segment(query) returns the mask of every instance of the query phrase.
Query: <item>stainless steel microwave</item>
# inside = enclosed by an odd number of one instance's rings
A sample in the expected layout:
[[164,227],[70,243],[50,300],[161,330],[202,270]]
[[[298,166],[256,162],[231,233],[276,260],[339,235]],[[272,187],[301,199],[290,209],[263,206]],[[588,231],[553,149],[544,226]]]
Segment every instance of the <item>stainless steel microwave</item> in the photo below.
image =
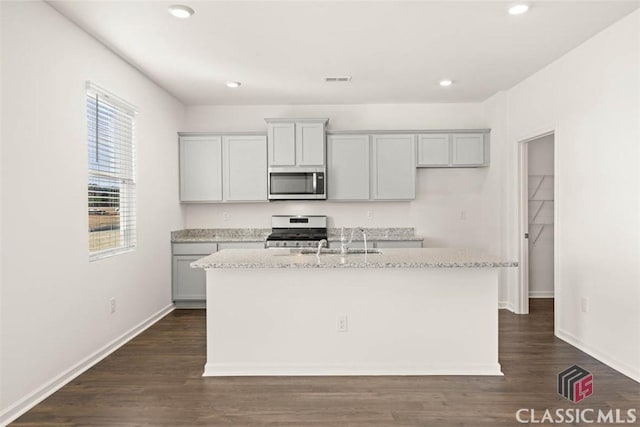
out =
[[322,167],[270,167],[268,170],[268,196],[269,200],[317,200],[326,199],[326,168]]

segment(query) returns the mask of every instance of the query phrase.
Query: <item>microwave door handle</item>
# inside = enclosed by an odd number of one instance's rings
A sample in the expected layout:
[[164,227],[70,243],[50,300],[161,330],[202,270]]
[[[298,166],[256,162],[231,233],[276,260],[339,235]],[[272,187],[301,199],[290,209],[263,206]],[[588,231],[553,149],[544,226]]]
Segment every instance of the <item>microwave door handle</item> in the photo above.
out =
[[313,194],[317,194],[317,173],[315,172],[313,172]]

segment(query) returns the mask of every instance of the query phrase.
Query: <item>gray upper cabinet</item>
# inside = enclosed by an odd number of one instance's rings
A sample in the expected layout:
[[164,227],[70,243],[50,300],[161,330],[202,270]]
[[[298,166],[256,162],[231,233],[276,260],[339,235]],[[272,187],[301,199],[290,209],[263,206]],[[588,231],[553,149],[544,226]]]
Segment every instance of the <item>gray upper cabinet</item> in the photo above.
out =
[[315,123],[298,122],[295,124],[296,130],[296,164],[303,166],[323,166],[325,163],[325,134],[324,123]]
[[368,200],[370,196],[370,135],[333,135],[328,137],[327,148],[327,199],[332,200]]
[[223,179],[224,187],[223,198],[227,201],[267,201],[267,140],[265,136],[234,135],[234,136],[223,136]]
[[485,155],[486,155],[484,134],[451,134],[452,152],[452,165],[457,166],[481,166],[486,164]]
[[181,135],[180,140],[180,201],[185,202],[220,202],[267,201],[267,139],[265,135]]
[[418,135],[418,167],[477,167],[488,166],[489,162],[489,135],[484,133],[462,133],[444,134],[430,133]]
[[269,166],[294,166],[296,163],[296,138],[295,123],[291,122],[275,122],[268,125],[268,160]]
[[222,200],[222,138],[218,136],[185,136],[180,138],[180,201],[185,202],[213,202]]
[[264,119],[268,124],[268,166],[325,166],[325,127],[328,119]]
[[418,136],[418,166],[425,166],[444,167],[449,166],[451,157],[450,148],[450,134],[422,134]]
[[415,136],[406,134],[392,135],[377,134],[372,136],[372,200],[410,200],[415,199],[416,159]]

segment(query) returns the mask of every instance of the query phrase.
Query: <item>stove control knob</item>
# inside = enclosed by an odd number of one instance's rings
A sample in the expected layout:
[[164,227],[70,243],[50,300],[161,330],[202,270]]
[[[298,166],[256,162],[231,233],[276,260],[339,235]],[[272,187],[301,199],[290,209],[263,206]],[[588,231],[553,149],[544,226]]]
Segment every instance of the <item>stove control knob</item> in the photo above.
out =
[[300,246],[300,242],[296,242],[296,246]]

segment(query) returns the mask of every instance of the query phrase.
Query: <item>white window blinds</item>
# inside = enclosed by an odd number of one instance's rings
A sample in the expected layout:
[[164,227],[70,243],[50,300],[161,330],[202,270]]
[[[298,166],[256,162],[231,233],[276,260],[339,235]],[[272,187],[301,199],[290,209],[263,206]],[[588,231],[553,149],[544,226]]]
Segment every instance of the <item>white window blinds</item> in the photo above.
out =
[[136,108],[92,83],[87,82],[87,131],[88,153],[88,216],[89,250],[90,259],[96,259],[133,249],[136,244],[136,155],[134,135]]

